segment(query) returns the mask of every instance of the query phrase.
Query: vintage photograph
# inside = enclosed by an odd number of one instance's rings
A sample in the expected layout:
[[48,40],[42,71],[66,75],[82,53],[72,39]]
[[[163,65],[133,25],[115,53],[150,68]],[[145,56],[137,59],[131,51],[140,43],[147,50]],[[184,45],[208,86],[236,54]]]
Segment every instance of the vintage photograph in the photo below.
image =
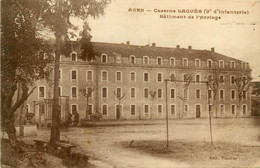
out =
[[200,0],[196,1],[162,0],[1,0],[1,7],[1,167],[6,168],[152,168],[235,167],[260,167],[260,4],[258,0]]

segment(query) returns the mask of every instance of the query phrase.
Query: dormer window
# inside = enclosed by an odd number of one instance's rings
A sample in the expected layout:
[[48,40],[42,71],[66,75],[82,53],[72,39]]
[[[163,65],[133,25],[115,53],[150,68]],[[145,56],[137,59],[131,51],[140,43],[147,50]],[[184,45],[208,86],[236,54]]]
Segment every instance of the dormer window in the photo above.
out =
[[188,59],[187,58],[183,58],[182,61],[182,65],[184,66],[188,66]]
[[106,54],[102,54],[101,57],[101,63],[107,63],[107,55]]
[[170,60],[170,64],[171,66],[175,66],[175,58],[171,57]]
[[207,67],[212,68],[213,65],[212,60],[207,60]]
[[135,64],[136,63],[136,59],[135,56],[131,55],[130,58],[130,62],[131,64]]
[[71,54],[71,61],[77,61],[77,54],[75,52]]
[[148,56],[144,56],[143,59],[143,64],[148,65],[149,63],[149,57]]
[[235,63],[236,62],[232,61],[230,63],[230,68],[235,68]]
[[157,57],[157,65],[162,65],[162,58],[161,57]]
[[195,59],[195,67],[200,67],[200,59]]
[[219,68],[224,68],[224,62],[225,61],[221,60],[219,62]]

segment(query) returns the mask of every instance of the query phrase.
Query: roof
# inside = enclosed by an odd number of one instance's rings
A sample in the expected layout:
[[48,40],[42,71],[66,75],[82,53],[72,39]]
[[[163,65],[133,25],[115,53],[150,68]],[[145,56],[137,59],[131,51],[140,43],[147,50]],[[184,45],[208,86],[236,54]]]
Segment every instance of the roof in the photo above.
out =
[[100,53],[104,53],[110,55],[114,55],[114,53],[117,53],[123,56],[128,56],[133,55],[139,57],[147,56],[152,57],[157,57],[159,56],[167,58],[173,57],[177,59],[187,58],[190,59],[194,59],[199,58],[200,60],[204,60],[211,59],[214,61],[222,60],[225,61],[241,61],[218,53],[207,50],[196,50],[192,49],[176,48],[161,47],[147,46],[125,45],[127,44],[104,43],[98,42],[93,42],[93,45],[95,50]]
[[[116,53],[123,56],[127,56],[133,55],[137,57],[149,56],[150,57],[158,57],[158,56],[166,58],[174,57],[176,59],[189,58],[187,59],[193,60],[197,59],[197,58],[203,61],[210,59],[214,61],[222,60],[226,62],[232,61],[241,62],[243,61],[231,57],[207,50],[197,50],[193,49],[175,48],[164,47],[150,46],[144,46],[132,45],[113,43],[96,42],[92,42],[93,46],[94,46],[94,50],[100,54],[105,53],[103,54],[114,55]],[[79,41],[73,41],[74,45],[79,45]],[[78,49],[79,51],[79,47],[75,47]]]

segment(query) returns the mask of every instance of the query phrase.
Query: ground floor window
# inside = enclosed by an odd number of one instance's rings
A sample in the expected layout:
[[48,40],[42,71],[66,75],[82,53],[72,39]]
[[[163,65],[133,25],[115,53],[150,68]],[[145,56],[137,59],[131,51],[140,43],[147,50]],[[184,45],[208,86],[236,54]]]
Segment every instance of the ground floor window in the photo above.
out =
[[144,105],[144,113],[147,114],[149,113],[149,105]]
[[246,114],[247,108],[247,106],[245,105],[242,106],[243,112],[243,114]]
[[107,115],[107,110],[108,112],[107,108],[107,105],[102,105],[102,113],[103,115]]
[[131,115],[135,115],[136,107],[135,105],[131,105]]
[[231,109],[232,114],[235,114],[236,107],[237,106],[233,105],[232,104]]
[[157,108],[158,115],[159,114],[163,113],[162,112],[162,105],[158,105]]
[[175,115],[175,105],[171,105],[171,114],[174,115]]
[[225,107],[222,103],[220,106],[220,114],[223,116],[225,113]]
[[189,109],[187,104],[185,104],[184,108],[184,112],[188,112]]

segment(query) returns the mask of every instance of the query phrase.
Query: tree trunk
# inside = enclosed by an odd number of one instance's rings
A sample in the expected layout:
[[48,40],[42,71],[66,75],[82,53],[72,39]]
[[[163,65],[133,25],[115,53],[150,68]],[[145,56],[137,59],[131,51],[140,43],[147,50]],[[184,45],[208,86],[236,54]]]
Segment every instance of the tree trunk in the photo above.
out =
[[14,117],[6,117],[4,123],[5,121],[5,126],[6,132],[8,136],[10,143],[10,144],[12,148],[12,152],[16,153],[15,154],[19,152],[21,149],[18,143],[16,136],[16,132],[14,124]]
[[[62,20],[60,20],[60,21],[58,24],[57,22],[55,33],[56,40],[55,49],[55,54],[54,81],[54,95],[53,97],[54,99],[52,115],[52,125],[51,130],[50,143],[53,145],[60,141],[59,116],[60,111],[59,104],[59,75],[60,59],[61,49],[60,51],[61,45],[61,39],[62,33],[61,35],[62,26],[61,24]],[[61,7],[62,1],[60,0],[57,3],[57,16],[60,19],[62,19],[61,14]]]
[[19,125],[19,129],[20,131],[19,132],[20,136],[24,136],[24,112],[23,114],[24,110],[24,102],[21,107],[19,108],[21,108],[20,111]]

